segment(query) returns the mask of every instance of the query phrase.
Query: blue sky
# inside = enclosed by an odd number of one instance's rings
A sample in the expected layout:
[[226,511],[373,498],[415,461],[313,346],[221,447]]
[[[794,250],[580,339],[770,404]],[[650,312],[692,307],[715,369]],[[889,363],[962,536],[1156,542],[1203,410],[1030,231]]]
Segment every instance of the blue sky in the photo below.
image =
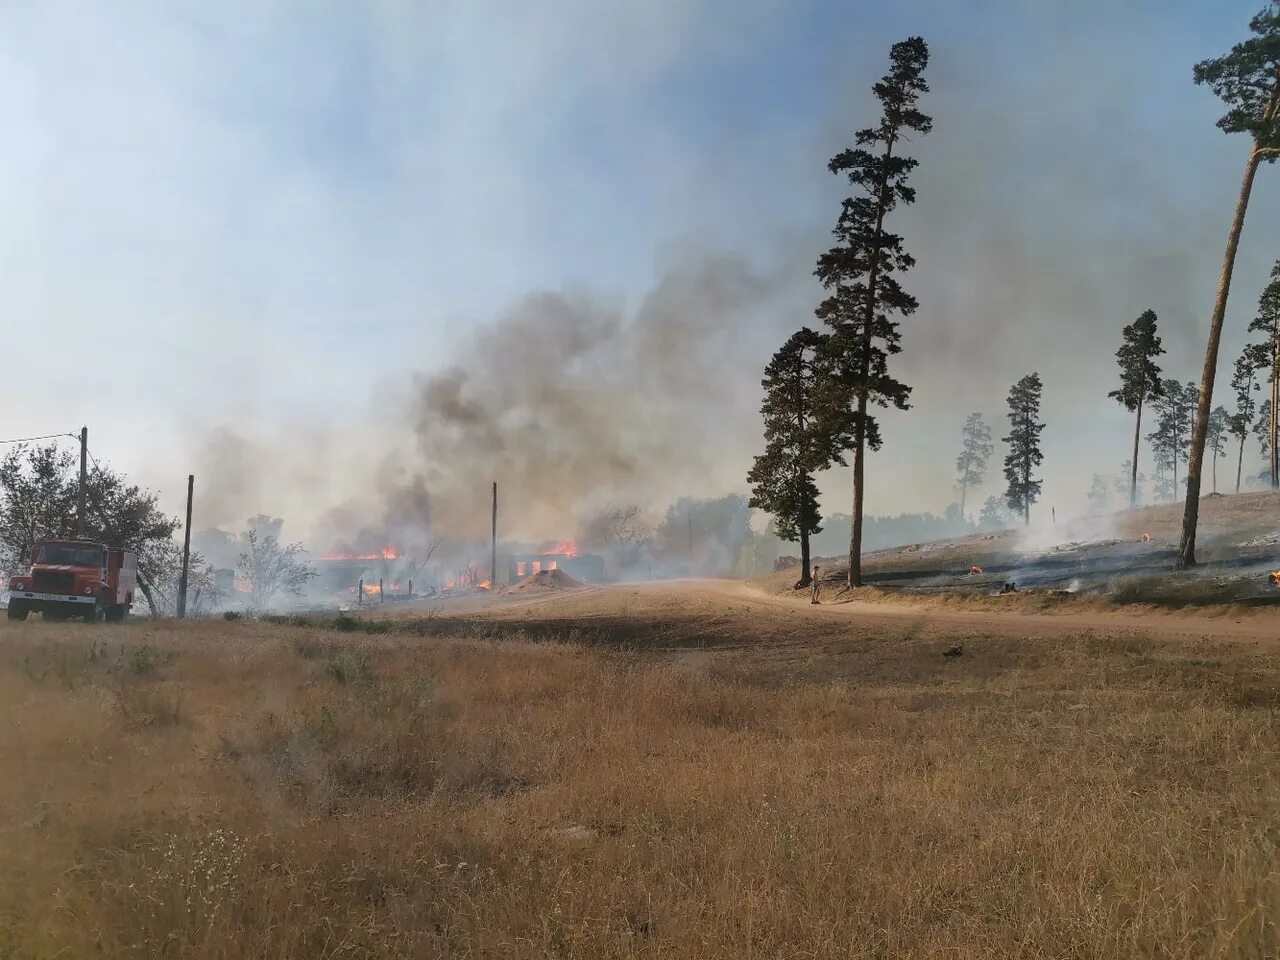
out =
[[[210,507],[209,522],[230,523],[259,509],[315,515],[370,481],[356,464],[368,461],[412,471],[422,452],[399,412],[414,404],[413,375],[467,361],[471,332],[494,323],[532,291],[583,292],[624,312],[634,309],[673,264],[738,254],[768,279],[777,316],[743,314],[739,366],[720,370],[722,402],[700,397],[718,438],[713,460],[671,448],[671,488],[709,494],[740,487],[758,430],[753,395],[766,356],[817,300],[811,272],[844,191],[824,163],[874,116],[868,88],[884,71],[888,44],[913,33],[930,41],[934,132],[917,145],[919,203],[897,221],[920,265],[909,282],[922,308],[905,327],[901,371],[916,388],[916,410],[890,416],[869,507],[881,513],[945,507],[958,428],[970,408],[998,419],[1009,383],[1031,368],[1046,378],[1048,502],[1080,504],[1092,471],[1115,472],[1123,458],[1127,416],[1105,400],[1119,327],[1151,305],[1165,324],[1170,374],[1193,376],[1246,144],[1216,131],[1217,102],[1190,82],[1191,64],[1238,41],[1259,2],[854,2],[711,1],[380,3],[9,3],[0,8],[0,219],[0,308],[11,343],[32,343],[0,382],[4,436],[90,424],[98,454],[173,496],[189,470],[208,471],[232,434],[243,456],[234,469],[262,473]],[[1280,254],[1280,173],[1262,172],[1242,249],[1222,367],[1227,371],[1268,268]],[[826,478],[833,505],[847,500],[846,476]]]

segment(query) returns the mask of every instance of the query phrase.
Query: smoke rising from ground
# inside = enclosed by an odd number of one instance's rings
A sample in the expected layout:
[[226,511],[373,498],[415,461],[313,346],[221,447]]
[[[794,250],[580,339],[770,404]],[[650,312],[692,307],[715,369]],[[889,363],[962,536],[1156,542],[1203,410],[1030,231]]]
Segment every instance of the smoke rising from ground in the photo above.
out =
[[418,376],[414,421],[416,448],[439,514],[460,532],[483,532],[491,477],[499,481],[505,529],[523,537],[564,535],[567,521],[611,505],[637,503],[652,507],[689,490],[705,493],[741,488],[744,452],[753,436],[759,374],[754,373],[787,323],[804,319],[783,309],[775,282],[734,258],[701,257],[670,268],[634,308],[609,304],[589,294],[535,294],[523,299],[494,324],[480,329],[459,348],[464,360],[440,372]]

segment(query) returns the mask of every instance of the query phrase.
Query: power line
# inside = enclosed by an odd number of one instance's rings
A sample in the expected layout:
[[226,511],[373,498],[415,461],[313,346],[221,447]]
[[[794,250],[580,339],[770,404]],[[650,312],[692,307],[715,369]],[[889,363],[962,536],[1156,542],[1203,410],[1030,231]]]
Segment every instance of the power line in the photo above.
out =
[[64,438],[78,439],[77,435],[70,433],[58,433],[31,437],[0,440],[0,445],[30,442],[47,439]]

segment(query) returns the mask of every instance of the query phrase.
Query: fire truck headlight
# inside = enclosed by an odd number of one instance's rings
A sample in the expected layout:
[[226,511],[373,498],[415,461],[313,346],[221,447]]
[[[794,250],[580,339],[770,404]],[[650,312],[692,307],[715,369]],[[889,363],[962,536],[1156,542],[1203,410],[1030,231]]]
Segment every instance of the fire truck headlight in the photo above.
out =
[[93,586],[86,586],[83,591],[85,595],[91,595],[93,591]]

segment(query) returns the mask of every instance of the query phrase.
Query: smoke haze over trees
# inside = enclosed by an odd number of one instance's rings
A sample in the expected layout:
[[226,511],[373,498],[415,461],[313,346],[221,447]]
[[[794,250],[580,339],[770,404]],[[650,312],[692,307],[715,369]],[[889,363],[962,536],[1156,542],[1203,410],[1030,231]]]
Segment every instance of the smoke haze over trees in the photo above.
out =
[[[914,387],[911,413],[884,412],[885,448],[866,487],[869,513],[941,512],[950,499],[956,408],[997,410],[1005,386],[1034,365],[1052,386],[1043,403],[1053,431],[1045,499],[1080,510],[1093,472],[1111,472],[1133,422],[1105,411],[1115,369],[1103,361],[1116,317],[1134,317],[1149,304],[1160,314],[1169,370],[1184,379],[1198,368],[1226,218],[1238,188],[1243,138],[1216,136],[1217,100],[1187,83],[1187,65],[1231,47],[1259,0],[1205,5],[1088,5],[1071,18],[1006,2],[961,10],[914,3],[860,6],[648,4],[640,18],[554,2],[544,15],[511,6],[518,34],[455,47],[437,38],[483,36],[466,4],[430,14],[395,5],[319,7],[219,4],[189,24],[157,5],[66,16],[47,4],[7,14],[0,36],[11,137],[1,160],[8,221],[42,225],[38,238],[9,247],[0,305],[10,317],[58,317],[79,382],[51,392],[40,370],[10,370],[7,437],[29,433],[29,397],[40,395],[57,424],[100,408],[102,448],[178,514],[187,471],[198,474],[197,525],[236,530],[257,511],[285,517],[290,534],[322,549],[383,527],[383,505],[420,479],[438,504],[432,522],[483,535],[488,482],[504,484],[504,523],[514,536],[558,537],[607,502],[639,502],[658,514],[675,497],[738,490],[758,441],[759,370],[819,292],[808,272],[841,194],[815,170],[871,111],[867,65],[926,16],[940,23],[932,51],[934,132],[912,144],[920,202],[898,213],[920,263],[910,282],[921,307],[905,326],[894,374]],[[691,386],[688,366],[635,376],[629,358],[637,335],[592,322],[600,342],[553,371],[500,390],[481,348],[526,349],[503,335],[515,313],[545,317],[534,336],[551,337],[558,313],[534,307],[541,298],[577,303],[628,328],[650,318],[640,307],[674,273],[713,275],[726,263],[749,289],[705,325],[691,315],[680,345],[707,359]],[[611,408],[638,475],[621,494],[602,490],[623,471],[599,470],[571,449],[564,469],[537,452],[525,464],[522,425],[547,415],[544,437],[576,422],[539,402],[544,379],[603,419]],[[494,400],[501,454],[413,434],[421,402],[410,371],[428,383],[449,366],[465,371],[462,393],[482,406]],[[1253,216],[1239,254],[1237,282],[1256,293],[1280,245],[1276,218]],[[848,470],[818,479],[828,503],[847,511]],[[421,111],[424,90],[469,89],[467,102]],[[1265,175],[1254,186],[1257,209],[1276,210],[1280,189]],[[1248,316],[1228,315],[1223,349],[1238,350]],[[144,173],[135,158],[158,142],[161,177]],[[127,347],[97,364],[102,328]],[[171,398],[172,415],[154,409],[153,390]],[[644,389],[611,389],[605,370]],[[360,37],[360,70],[343,54]],[[77,243],[87,222],[104,242]],[[573,130],[598,133],[584,151]],[[224,30],[241,54],[227,62]]]

